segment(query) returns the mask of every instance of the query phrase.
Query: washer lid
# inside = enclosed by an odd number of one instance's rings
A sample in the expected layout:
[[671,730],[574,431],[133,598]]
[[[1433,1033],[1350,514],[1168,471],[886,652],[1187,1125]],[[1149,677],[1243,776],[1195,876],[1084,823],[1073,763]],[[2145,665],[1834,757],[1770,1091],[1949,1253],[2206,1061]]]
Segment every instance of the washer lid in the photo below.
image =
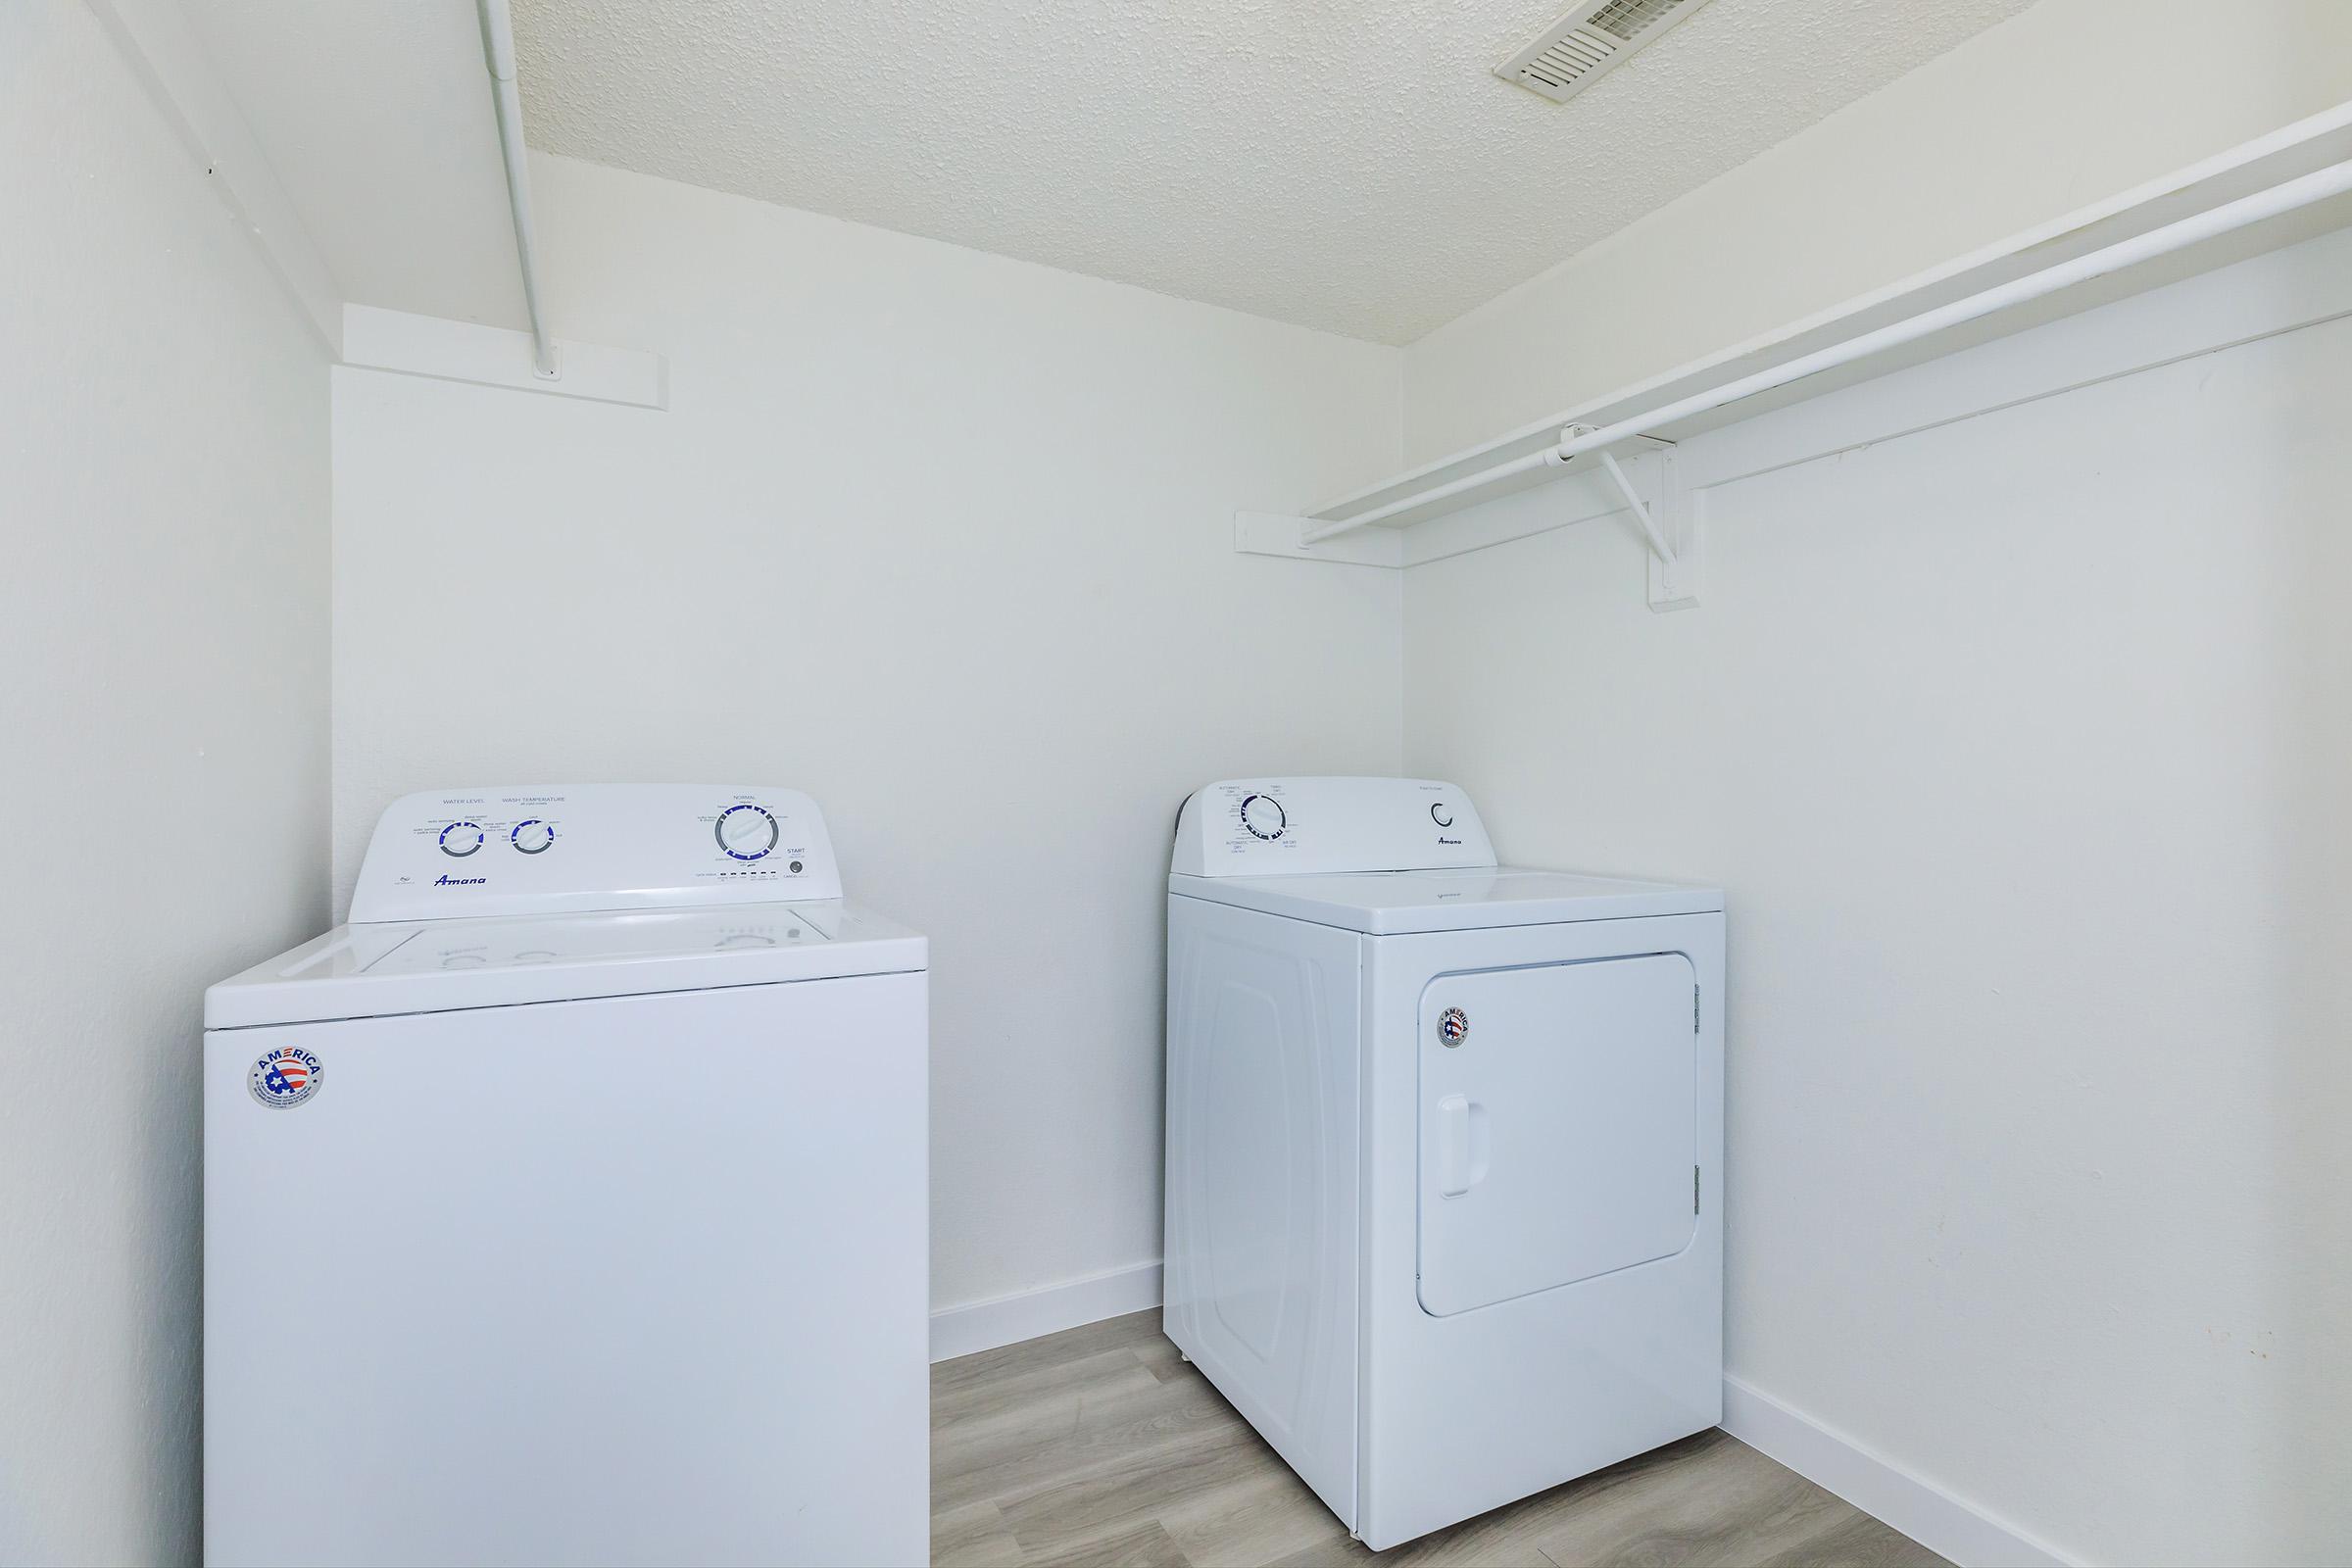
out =
[[1720,911],[1724,904],[1719,888],[1608,878],[1536,869],[1490,867],[1326,875],[1229,877],[1169,876],[1170,893],[1376,935],[1457,930]]
[[928,945],[921,935],[836,901],[614,913],[349,924],[207,989],[205,1027],[232,1028],[925,970]]

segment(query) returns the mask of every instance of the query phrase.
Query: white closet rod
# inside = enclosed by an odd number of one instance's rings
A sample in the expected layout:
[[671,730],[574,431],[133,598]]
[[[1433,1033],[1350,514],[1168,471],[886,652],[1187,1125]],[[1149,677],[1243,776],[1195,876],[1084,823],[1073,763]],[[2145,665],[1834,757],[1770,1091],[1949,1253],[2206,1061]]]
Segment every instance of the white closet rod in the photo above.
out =
[[553,346],[543,320],[537,283],[535,244],[528,180],[527,158],[515,72],[512,24],[507,0],[476,0],[486,65],[491,82],[525,304],[533,345],[534,368],[540,376],[553,378],[559,374]]
[[2352,190],[2352,160],[2330,166],[1855,337],[1599,428],[1566,428],[1557,444],[1304,532],[1300,543],[1316,543],[1524,471],[1565,465],[1586,454],[1600,451],[1681,420],[2141,263]]

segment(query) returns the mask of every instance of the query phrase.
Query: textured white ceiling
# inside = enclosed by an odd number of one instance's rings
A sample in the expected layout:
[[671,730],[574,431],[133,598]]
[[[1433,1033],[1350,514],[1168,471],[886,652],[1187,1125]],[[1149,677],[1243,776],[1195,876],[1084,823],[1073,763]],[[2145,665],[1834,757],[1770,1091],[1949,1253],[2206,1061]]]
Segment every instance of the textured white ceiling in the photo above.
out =
[[1554,105],[1489,74],[1565,0],[514,0],[527,137],[534,147],[993,251],[1362,338],[1405,343],[1749,158],[2028,4],[2031,0],[1716,0],[1568,105]]
[[525,318],[495,119],[472,0],[180,0],[191,25],[347,299],[362,304],[520,327]]

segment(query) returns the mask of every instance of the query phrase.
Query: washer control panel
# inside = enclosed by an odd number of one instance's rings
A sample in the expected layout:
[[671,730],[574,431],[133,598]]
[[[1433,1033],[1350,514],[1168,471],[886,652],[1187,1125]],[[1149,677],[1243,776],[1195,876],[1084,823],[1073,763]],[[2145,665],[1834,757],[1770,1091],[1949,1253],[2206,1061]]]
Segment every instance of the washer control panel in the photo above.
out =
[[1175,873],[1205,876],[1301,874],[1493,866],[1494,849],[1470,801],[1457,786],[1435,780],[1348,777],[1295,777],[1221,781],[1194,793],[1180,811],[1173,860]]
[[840,899],[839,871],[821,813],[809,798],[794,790],[724,785],[591,785],[549,787],[491,787],[428,792],[405,797],[389,807],[374,829],[348,916],[356,922]]

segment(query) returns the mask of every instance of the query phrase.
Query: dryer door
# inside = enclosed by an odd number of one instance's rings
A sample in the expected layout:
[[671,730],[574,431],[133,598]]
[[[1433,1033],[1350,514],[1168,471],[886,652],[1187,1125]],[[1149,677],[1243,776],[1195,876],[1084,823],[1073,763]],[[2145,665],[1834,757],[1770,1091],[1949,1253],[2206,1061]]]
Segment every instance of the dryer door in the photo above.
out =
[[1694,970],[1681,955],[1655,955],[1438,976],[1422,994],[1419,1022],[1419,1298],[1425,1311],[1443,1317],[1671,1255],[1687,1247],[1695,1231],[1696,1053]]

